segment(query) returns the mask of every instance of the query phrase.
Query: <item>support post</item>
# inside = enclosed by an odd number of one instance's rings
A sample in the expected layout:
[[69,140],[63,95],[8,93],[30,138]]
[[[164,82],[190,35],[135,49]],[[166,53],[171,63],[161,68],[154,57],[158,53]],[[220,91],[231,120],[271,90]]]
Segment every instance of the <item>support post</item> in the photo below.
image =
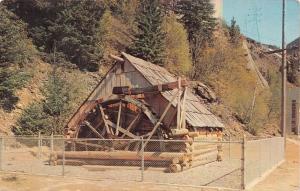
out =
[[54,150],[54,139],[53,141],[54,137],[53,133],[51,133],[51,141],[50,139],[51,152],[55,151]]
[[177,106],[177,129],[180,129],[181,127],[180,121],[181,115],[181,77],[179,77],[178,80],[178,91]]
[[244,190],[245,190],[246,186],[245,185],[245,165],[246,167],[245,162],[246,162],[245,158],[246,160],[245,156],[246,152],[245,154],[246,144],[246,137],[244,134],[242,142],[242,146],[241,150],[242,148],[241,163],[241,189]]
[[62,176],[65,176],[65,139],[63,139],[63,151],[62,164]]
[[144,180],[144,141],[142,136],[141,139],[141,149],[142,147],[141,154],[141,182],[145,181]]
[[38,159],[41,159],[41,132],[39,132],[38,135]]
[[4,157],[4,138],[2,137],[0,137],[0,171],[4,170],[3,169]]
[[187,93],[187,87],[184,87],[184,89],[182,101],[181,111],[180,124],[182,129],[185,129],[186,127],[186,106],[185,108]]
[[286,109],[286,88],[287,74],[287,70],[286,51],[285,32],[285,22],[286,0],[282,0],[282,64],[281,68],[282,76],[282,87],[281,92],[282,96],[281,101],[281,125],[282,137],[284,137],[284,150],[286,150]]
[[178,89],[177,93],[175,93],[170,101],[166,107],[163,113],[160,117],[160,118],[157,122],[153,129],[152,130],[148,135],[147,133],[148,137],[146,140],[146,141],[143,146],[142,149],[144,149],[153,135],[156,131],[159,126],[160,126],[162,121],[167,113],[172,104],[172,103],[180,92]]
[[118,113],[117,124],[115,133],[116,137],[119,133],[119,129],[121,117],[122,107],[122,101],[120,101]]

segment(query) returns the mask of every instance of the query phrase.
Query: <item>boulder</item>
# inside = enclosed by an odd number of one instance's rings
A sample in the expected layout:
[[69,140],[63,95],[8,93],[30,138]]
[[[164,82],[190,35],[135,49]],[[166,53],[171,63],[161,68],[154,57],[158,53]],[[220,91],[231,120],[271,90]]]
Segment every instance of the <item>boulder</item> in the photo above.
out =
[[196,81],[195,81],[191,83],[192,88],[197,95],[211,103],[217,101],[217,97],[215,93],[208,87],[204,84],[200,82]]

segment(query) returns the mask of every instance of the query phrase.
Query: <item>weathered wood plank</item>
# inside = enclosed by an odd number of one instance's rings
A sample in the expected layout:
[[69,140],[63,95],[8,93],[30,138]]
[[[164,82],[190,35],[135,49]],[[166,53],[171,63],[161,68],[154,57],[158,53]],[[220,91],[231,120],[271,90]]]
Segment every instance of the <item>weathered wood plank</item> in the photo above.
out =
[[[166,91],[170,91],[174,89],[178,88],[178,81],[174,81],[176,82],[170,82],[158,85],[151,86],[138,88],[131,88],[127,86],[124,86],[114,87],[112,93],[115,94],[120,95],[118,94],[127,95],[135,95],[147,93],[162,92]],[[180,86],[183,87],[187,86],[188,85],[188,81],[184,79],[185,80],[180,80]]]
[[104,137],[91,125],[88,121],[84,121],[84,125],[85,123],[87,127],[89,127],[96,136],[102,139],[104,139]]
[[[140,139],[140,137],[135,135],[131,133],[125,129],[121,127],[119,127],[119,131],[128,136],[134,139]],[[112,122],[109,120],[107,120],[107,123],[112,127],[115,129],[117,128],[117,125]]]

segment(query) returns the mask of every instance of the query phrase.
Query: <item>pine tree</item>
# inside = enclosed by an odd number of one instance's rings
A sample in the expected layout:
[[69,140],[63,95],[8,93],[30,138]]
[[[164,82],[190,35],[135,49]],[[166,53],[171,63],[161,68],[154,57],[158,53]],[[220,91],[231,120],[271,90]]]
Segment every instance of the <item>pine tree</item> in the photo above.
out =
[[49,120],[49,116],[43,111],[43,107],[41,103],[39,102],[37,103],[33,103],[28,106],[22,113],[16,124],[13,128],[12,130],[15,135],[23,135],[21,136],[28,135],[36,135],[40,132],[46,135],[50,135],[51,133],[51,121]]
[[27,0],[26,3],[22,0],[4,0],[3,3],[12,11],[28,24],[29,32],[30,36],[40,51],[44,52],[46,61],[51,60],[51,52],[56,45],[57,50],[57,55],[61,55],[59,59],[68,63],[70,62],[77,65],[81,70],[98,71],[100,62],[103,56],[102,37],[100,21],[104,11],[104,7],[102,3],[98,1],[81,1],[59,0]]
[[215,29],[217,23],[214,17],[214,8],[210,1],[211,0],[182,0],[178,2],[176,8],[176,12],[181,15],[182,15],[180,19],[185,25],[188,32],[188,36],[194,65],[197,64],[197,60],[200,58],[202,48],[208,44],[211,44],[213,40],[213,33]]
[[171,72],[178,75],[182,75],[182,74],[186,75],[190,71],[192,64],[189,51],[189,45],[187,33],[182,23],[178,22],[178,21],[175,14],[170,14],[164,18],[164,29],[166,33],[166,58],[165,67]]
[[65,121],[65,115],[69,109],[70,100],[71,92],[71,84],[68,83],[55,68],[52,73],[49,77],[48,81],[45,85],[42,91],[45,98],[43,102],[42,103],[43,111],[49,118],[51,122],[51,124],[52,132],[57,133],[62,133],[62,129],[61,129]]
[[137,57],[141,58],[156,64],[163,65],[165,56],[164,54],[165,34],[162,29],[163,15],[162,8],[161,8],[159,0],[143,0],[140,5],[140,9],[138,14],[136,18],[137,22],[138,31],[135,37],[132,47],[129,48],[129,52],[133,55]]
[[240,29],[238,25],[237,26],[236,21],[234,17],[233,17],[231,21],[231,24],[229,28],[229,34],[230,38],[229,40],[232,44],[236,44],[235,45],[239,43],[240,39]]
[[63,126],[67,119],[70,110],[71,94],[73,94],[72,85],[64,78],[60,72],[54,69],[52,73],[49,77],[47,82],[46,82],[41,90],[43,95],[44,99],[38,102],[33,103],[22,112],[21,116],[18,120],[16,126],[13,130],[14,133],[18,135],[33,135],[39,133],[50,135],[51,133],[58,134],[62,134],[63,130]]
[[35,56],[36,52],[35,48],[30,40],[27,35],[26,28],[26,24],[19,19],[15,14],[7,10],[6,7],[0,4],[0,65],[15,64],[23,64],[28,62]]
[[15,107],[19,100],[18,96],[16,94],[16,90],[20,89],[25,86],[31,77],[31,76],[28,72],[5,67],[0,67],[0,107],[6,111],[7,112],[8,112],[12,111]]
[[53,11],[55,11],[54,20],[48,28],[49,32],[52,36],[52,44],[50,44],[51,51],[55,45],[58,51],[64,54],[66,59],[71,62],[75,64],[82,69],[86,69],[90,71],[96,71],[99,69],[99,65],[100,61],[103,56],[102,42],[102,38],[103,34],[101,32],[100,20],[104,12],[102,7],[94,1],[60,1],[54,5]]

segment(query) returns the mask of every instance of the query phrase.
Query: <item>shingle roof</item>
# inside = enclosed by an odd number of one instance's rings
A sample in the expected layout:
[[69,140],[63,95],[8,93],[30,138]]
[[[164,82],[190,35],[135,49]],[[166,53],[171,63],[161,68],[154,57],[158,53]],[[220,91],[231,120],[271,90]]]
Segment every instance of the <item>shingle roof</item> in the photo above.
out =
[[[193,94],[189,88],[187,92],[186,103],[186,117],[187,123],[194,127],[224,127],[224,125],[220,122],[218,118],[209,111],[206,108],[194,94]],[[175,76],[170,73],[164,68],[141,59],[135,57],[125,53],[122,53],[122,56],[127,60],[145,77],[147,81],[153,85],[156,85],[168,82],[172,82],[176,81]],[[177,90],[171,90],[173,91],[162,92],[162,94],[169,102]],[[177,105],[177,99],[175,99],[172,104],[175,106]]]

